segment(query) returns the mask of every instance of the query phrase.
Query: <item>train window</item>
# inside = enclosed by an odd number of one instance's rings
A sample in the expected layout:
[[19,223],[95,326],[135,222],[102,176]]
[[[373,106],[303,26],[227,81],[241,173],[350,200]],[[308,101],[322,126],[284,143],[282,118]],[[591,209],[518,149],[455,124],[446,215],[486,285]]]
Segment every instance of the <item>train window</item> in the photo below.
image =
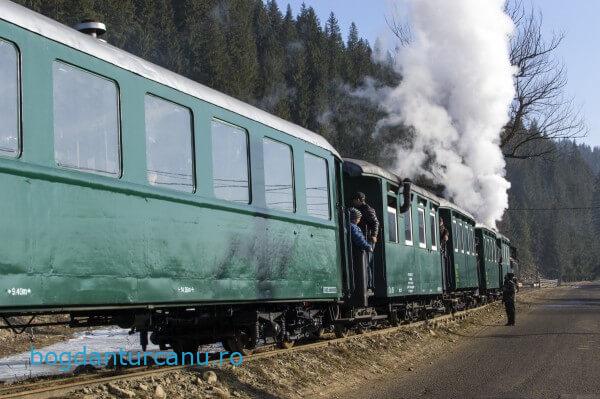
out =
[[327,164],[326,160],[308,153],[304,153],[305,177],[306,200],[307,208],[307,214],[324,219],[330,219],[330,209],[329,192]]
[[452,238],[454,250],[456,252],[458,252],[458,247],[459,243],[458,242],[457,229],[457,225],[456,220],[453,219],[452,222]]
[[0,92],[4,94],[0,98],[0,120],[3,126],[0,130],[0,155],[17,156],[19,152],[20,120],[19,112],[20,108],[19,69],[19,54],[17,48],[11,43],[0,39]]
[[412,208],[409,207],[409,208],[405,214],[404,212],[404,224],[405,240],[405,244],[408,245],[413,245],[412,230]]
[[459,220],[456,224],[456,243],[457,241],[456,248],[457,252],[460,252],[462,245],[461,239],[462,239],[461,231],[462,227],[460,222]]
[[119,101],[119,92],[115,82],[103,77],[56,60],[53,64],[53,99],[54,121],[54,147],[56,164],[60,166],[93,173],[115,176],[120,175]]
[[425,220],[425,212],[423,208],[418,208],[418,225],[419,243],[419,247],[422,248],[426,248],[426,241]]
[[392,206],[387,206],[388,224],[388,241],[396,243],[398,242],[398,232],[397,213],[396,208]]
[[295,207],[293,177],[293,163],[291,146],[268,138],[263,138],[264,173],[266,206],[269,208],[291,212],[295,212]]
[[473,228],[469,226],[468,232],[469,236],[469,250],[471,255],[473,255],[475,254],[474,243],[475,240]]
[[465,225],[466,231],[465,229],[466,244],[465,244],[467,256],[468,255],[470,254],[471,244],[471,240],[470,229],[468,225],[466,223]]
[[430,216],[430,228],[431,248],[433,250],[437,250],[437,231],[436,216],[435,212],[432,211],[429,216]]
[[212,149],[213,179],[213,188],[215,197],[221,199],[234,202],[248,204],[250,200],[249,177],[248,134],[246,130],[237,126],[219,120],[213,119],[211,123]]
[[150,184],[178,191],[194,192],[193,157],[192,132],[192,124],[191,111],[185,107],[151,95],[145,95],[145,122],[147,177]]

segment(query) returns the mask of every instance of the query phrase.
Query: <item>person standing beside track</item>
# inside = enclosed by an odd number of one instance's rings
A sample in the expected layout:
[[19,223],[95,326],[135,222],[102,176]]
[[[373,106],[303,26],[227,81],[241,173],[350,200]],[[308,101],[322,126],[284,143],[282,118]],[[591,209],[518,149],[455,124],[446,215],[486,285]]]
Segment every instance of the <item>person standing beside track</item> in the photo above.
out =
[[515,301],[516,293],[518,289],[517,283],[513,273],[507,273],[505,277],[502,289],[503,301],[504,303],[508,321],[507,320],[506,326],[515,326],[516,316]]

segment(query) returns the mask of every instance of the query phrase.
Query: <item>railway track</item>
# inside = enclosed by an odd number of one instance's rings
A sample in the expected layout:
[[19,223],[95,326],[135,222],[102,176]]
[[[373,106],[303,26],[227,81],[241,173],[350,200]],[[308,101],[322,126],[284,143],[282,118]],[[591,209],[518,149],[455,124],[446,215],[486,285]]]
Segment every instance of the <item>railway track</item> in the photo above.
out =
[[[53,398],[63,396],[85,387],[91,387],[126,380],[134,380],[154,376],[163,375],[194,366],[166,366],[164,367],[140,367],[133,369],[126,369],[119,371],[105,370],[90,374],[45,380],[24,384],[15,384],[0,388],[0,398],[13,399],[38,399]],[[288,349],[267,350],[244,357],[244,362],[249,362],[260,359],[300,351],[304,351],[328,346],[355,339],[361,339],[366,337],[382,335],[426,325],[432,327],[452,321],[465,319],[471,313],[480,311],[490,305],[486,304],[482,306],[425,320],[404,324],[399,326],[380,329],[341,338],[324,339],[317,342],[312,342],[298,345]]]

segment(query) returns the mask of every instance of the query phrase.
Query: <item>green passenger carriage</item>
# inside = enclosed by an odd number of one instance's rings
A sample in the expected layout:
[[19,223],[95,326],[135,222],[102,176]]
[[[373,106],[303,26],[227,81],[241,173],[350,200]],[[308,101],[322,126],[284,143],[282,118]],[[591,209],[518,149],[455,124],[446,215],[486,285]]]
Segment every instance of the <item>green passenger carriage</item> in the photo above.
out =
[[511,263],[511,253],[510,242],[508,238],[500,233],[497,233],[497,249],[499,252],[498,257],[498,262],[500,263],[501,271],[501,281],[509,273],[514,273],[513,266]]
[[[406,185],[395,174],[362,160],[344,159],[345,178],[344,182],[345,198],[349,199],[356,190],[364,192],[370,205],[374,207],[381,223],[380,238],[375,250],[375,296],[382,298],[442,294],[442,271],[440,267],[439,241],[437,225],[439,203],[436,196],[414,185]],[[410,197],[404,195],[404,188],[410,189]]]
[[472,302],[478,294],[479,284],[479,275],[476,252],[475,219],[470,213],[445,200],[440,200],[440,217],[448,230],[449,236],[443,261],[445,273],[445,291],[460,296],[466,296],[470,298],[465,302]]
[[496,244],[497,236],[497,232],[491,228],[481,224],[477,224],[475,231],[477,239],[477,248],[480,276],[480,283],[483,290],[488,294],[494,295],[500,289],[502,282],[502,277],[501,268],[499,263],[498,248]]
[[[0,203],[3,207],[0,271],[0,313],[43,311],[118,310],[102,316],[122,325],[132,325],[131,314],[123,310],[213,304],[335,302],[341,297],[341,252],[336,205],[340,199],[337,175],[341,166],[339,155],[323,137],[133,56],[106,43],[62,25],[11,2],[0,3],[0,72],[3,96],[0,113],[5,128],[0,133]],[[271,319],[284,316],[284,308],[272,306],[263,309]],[[243,309],[229,307],[226,311],[245,313]]]

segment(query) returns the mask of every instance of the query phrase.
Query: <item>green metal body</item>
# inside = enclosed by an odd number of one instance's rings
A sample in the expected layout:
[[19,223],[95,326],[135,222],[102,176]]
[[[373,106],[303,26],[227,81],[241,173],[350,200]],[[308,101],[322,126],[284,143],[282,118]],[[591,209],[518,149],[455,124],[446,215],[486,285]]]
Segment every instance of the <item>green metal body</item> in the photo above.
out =
[[515,273],[511,266],[510,259],[510,242],[506,237],[499,235],[497,239],[497,246],[500,251],[500,257],[499,261],[501,266],[502,272],[501,270],[501,275],[502,281],[507,273]]
[[501,287],[503,275],[500,267],[496,242],[497,238],[496,233],[486,228],[478,227],[475,230],[477,242],[477,247],[478,261],[480,273],[480,284],[483,289],[488,290],[496,290]]
[[[272,301],[333,300],[340,297],[342,268],[335,205],[339,200],[335,186],[336,160],[330,152],[294,137],[139,76],[0,20],[0,37],[17,44],[21,58],[22,116],[22,155],[17,158],[0,158],[0,204],[2,208],[0,250],[0,313],[16,312],[22,309],[66,309],[84,306],[132,306],[152,304],[176,304]],[[120,95],[122,175],[119,179],[58,168],[54,159],[52,62],[58,59],[117,81]],[[144,95],[151,93],[189,108],[193,112],[196,189],[191,195],[148,185],[146,174],[146,146],[144,130]],[[252,204],[242,205],[216,199],[213,193],[210,123],[214,117],[248,129]],[[265,208],[262,149],[262,141],[265,136],[290,144],[294,153],[295,214]],[[328,160],[331,220],[318,219],[307,214],[303,159],[306,151]]]
[[[355,191],[361,191],[365,193],[368,203],[375,209],[381,224],[381,230],[375,252],[375,295],[379,298],[400,298],[410,296],[435,295],[443,293],[443,279],[439,246],[432,250],[432,243],[429,231],[429,215],[431,211],[438,217],[437,209],[438,203],[421,192],[411,192],[412,199],[410,209],[405,213],[400,213],[400,207],[402,203],[402,193],[398,191],[398,184],[379,176],[367,176],[351,177],[345,176],[345,198],[350,198]],[[419,247],[418,236],[418,208],[424,209],[426,217],[426,242],[424,247]],[[395,208],[397,220],[397,243],[389,240],[391,227],[388,218],[388,206]],[[413,244],[407,245],[404,227],[404,219],[408,217],[410,211],[412,216]],[[439,242],[439,232],[435,231],[436,241]]]
[[449,230],[449,239],[447,245],[447,250],[449,258],[449,266],[446,271],[446,290],[451,292],[456,291],[477,289],[479,286],[479,275],[477,265],[477,258],[472,243],[472,237],[474,237],[475,221],[471,218],[453,208],[444,207],[440,209],[440,216]]

